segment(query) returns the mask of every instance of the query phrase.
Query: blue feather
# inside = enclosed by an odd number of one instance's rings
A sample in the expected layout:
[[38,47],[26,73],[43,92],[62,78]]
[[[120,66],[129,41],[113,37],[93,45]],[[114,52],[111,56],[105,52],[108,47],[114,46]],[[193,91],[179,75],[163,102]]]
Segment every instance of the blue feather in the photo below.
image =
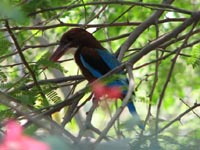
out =
[[120,65],[120,63],[116,58],[115,56],[110,53],[106,50],[95,49],[98,53],[100,57],[101,55],[102,60],[111,68],[109,69],[114,69],[116,67]]
[[[110,69],[111,70],[120,65],[120,62],[110,53],[107,50],[93,49],[97,51],[99,56],[100,56],[103,61]],[[109,87],[115,86],[119,86],[123,88],[122,94],[125,95],[126,95],[127,91],[127,88],[129,83],[127,78],[125,77],[120,77],[120,75],[124,75],[125,74],[122,70],[119,74],[119,78],[118,78],[115,80],[110,82],[107,86],[111,86]],[[85,68],[89,69],[88,70],[94,77],[99,78],[103,76],[103,74],[101,72],[94,68],[88,63],[86,61],[82,55],[80,55],[80,59]],[[129,101],[127,105],[128,108],[130,113],[131,113],[134,118],[135,121],[141,129],[144,129],[144,127],[140,120],[140,118],[136,111],[136,109],[132,101]]]
[[80,57],[81,61],[85,68],[87,68],[94,77],[99,78],[102,76],[103,76],[100,72],[92,67],[91,66],[91,65],[87,63],[84,59],[82,55],[80,55]]
[[144,130],[144,126],[143,123],[142,123],[140,118],[136,111],[136,109],[132,101],[129,101],[127,105],[128,108],[130,113],[131,113],[134,119],[134,123],[136,123],[137,124],[139,128]]
[[[116,58],[115,56],[110,53],[106,50],[95,49],[98,53],[99,55],[105,63],[109,66],[111,70],[115,68],[120,65],[120,63]],[[127,92],[127,87],[129,83],[127,78],[123,76],[124,77],[119,77],[120,79],[113,81],[107,85],[111,87],[114,86],[120,86],[126,89],[123,90],[123,92],[124,96]],[[124,73],[125,72],[121,72],[119,73],[123,75]]]
[[136,109],[132,101],[128,102],[127,106],[131,114],[135,113],[136,111]]

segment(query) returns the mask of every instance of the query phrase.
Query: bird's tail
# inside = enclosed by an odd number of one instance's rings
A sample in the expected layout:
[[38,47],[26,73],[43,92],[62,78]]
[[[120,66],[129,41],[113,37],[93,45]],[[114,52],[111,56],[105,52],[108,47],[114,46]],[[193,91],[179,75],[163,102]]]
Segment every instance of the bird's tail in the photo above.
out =
[[130,100],[127,105],[127,106],[129,110],[129,111],[133,117],[135,124],[137,124],[140,129],[144,130],[144,125],[141,120],[138,114],[134,105],[133,101]]

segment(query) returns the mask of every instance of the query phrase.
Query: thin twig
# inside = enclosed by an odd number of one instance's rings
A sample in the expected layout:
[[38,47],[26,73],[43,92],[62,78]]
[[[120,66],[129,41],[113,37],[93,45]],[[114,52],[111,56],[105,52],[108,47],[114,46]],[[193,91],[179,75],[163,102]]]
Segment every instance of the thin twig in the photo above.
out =
[[160,37],[154,41],[153,41],[147,45],[139,52],[131,58],[130,58],[129,62],[133,64],[139,60],[144,56],[161,45],[173,38],[176,38],[178,35],[179,34],[183,31],[195,21],[199,19],[200,19],[200,12],[196,12],[198,13],[193,14],[190,18],[186,19],[183,23],[172,31]]
[[[7,95],[2,92],[0,92],[0,103],[7,106],[13,110],[19,115],[21,115],[25,117],[27,119],[40,127],[41,127],[48,130],[51,133],[63,135],[63,134],[68,137],[73,141],[75,142],[76,140],[75,136],[74,136],[69,132],[60,127],[60,126],[53,121],[41,114],[34,111],[29,107],[25,106],[18,102],[21,101],[16,99],[15,99]],[[51,130],[53,129],[49,126],[54,126],[54,130]],[[33,115],[34,113],[34,117]]]
[[200,104],[199,103],[195,103],[195,104],[184,112],[182,113],[178,116],[163,127],[159,129],[157,133],[154,134],[157,134],[163,132],[164,130],[168,128],[174,123],[177,121],[182,120],[180,119],[188,113],[194,110],[195,108],[200,107]]
[[118,118],[122,112],[123,110],[126,106],[132,94],[132,92],[134,85],[134,81],[132,73],[132,69],[131,65],[127,65],[127,69],[129,76],[129,84],[128,91],[124,99],[123,98],[123,102],[120,108],[119,108],[111,119],[110,121],[104,129],[101,134],[94,143],[94,148],[103,138],[104,137],[105,137],[110,129]]
[[29,16],[35,16],[37,14],[42,13],[47,11],[50,12],[48,11],[53,11],[65,9],[68,10],[79,7],[87,6],[102,5],[106,4],[109,5],[113,4],[120,5],[120,6],[123,5],[133,5],[146,7],[148,6],[152,8],[150,9],[155,8],[159,8],[165,10],[178,12],[186,14],[191,14],[191,11],[190,11],[183,9],[172,6],[170,6],[170,5],[166,3],[162,4],[149,3],[139,2],[123,1],[102,1],[100,2],[92,2],[81,4],[76,4],[68,6],[63,6],[51,8],[42,9],[31,13],[30,12]]
[[[100,28],[111,27],[128,26],[137,26],[141,24],[143,22],[127,22],[128,21],[124,22],[108,23],[91,24],[86,24],[88,25],[76,23],[61,23],[50,25],[45,25],[47,26],[43,25],[37,26],[38,25],[32,26],[20,26],[10,27],[12,31],[17,30],[21,30],[19,31],[26,30],[40,30],[42,31],[58,27],[82,27],[86,26],[86,28]],[[168,18],[166,19],[160,20],[159,19],[158,24],[169,22],[181,22],[185,21],[186,18]],[[0,31],[7,31],[7,28],[0,28]]]
[[191,35],[191,34],[197,23],[198,22],[194,22],[193,26],[192,27],[184,41],[182,45],[179,47],[177,52],[176,53],[176,54],[172,60],[172,63],[168,73],[166,81],[160,94],[160,95],[157,107],[156,118],[156,132],[158,132],[158,129],[159,117],[161,105],[163,101],[164,95],[166,90],[171,77],[175,66],[176,62],[181,51],[184,46],[184,44],[185,46],[187,42]]
[[6,28],[7,26],[8,32],[10,35],[14,43],[20,57],[24,65],[28,70],[34,82],[34,83],[38,89],[40,94],[42,97],[45,105],[48,105],[48,102],[44,93],[43,93],[41,88],[37,81],[36,77],[34,73],[29,65],[26,60],[23,54],[20,46],[15,36],[10,28],[9,23],[6,19],[5,24]]
[[[154,24],[155,24],[155,21],[156,23],[162,14],[163,14],[164,10],[157,10],[156,12],[151,15],[148,19],[143,22],[130,34],[128,38],[118,49],[119,53],[118,60],[121,61],[124,56],[125,53],[128,49],[136,40],[139,36],[141,34],[150,26]],[[162,4],[169,4],[173,2],[175,0],[163,0]]]

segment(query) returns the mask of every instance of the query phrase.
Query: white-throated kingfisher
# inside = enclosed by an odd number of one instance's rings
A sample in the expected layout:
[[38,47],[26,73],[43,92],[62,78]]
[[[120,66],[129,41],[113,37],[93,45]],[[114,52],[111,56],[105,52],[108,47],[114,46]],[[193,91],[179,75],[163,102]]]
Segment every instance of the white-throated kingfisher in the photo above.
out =
[[[76,64],[78,65],[82,73],[85,77],[90,83],[101,77],[116,67],[120,65],[120,63],[116,58],[116,57],[106,50],[94,36],[85,30],[80,28],[72,28],[67,32],[62,35],[59,45],[55,52],[54,52],[50,58],[50,60],[55,61],[56,61],[68,51],[72,50],[73,52],[74,50],[74,56]],[[115,78],[106,84],[109,87],[115,86],[122,87],[122,99],[126,94],[128,89],[127,88],[129,83],[128,79],[126,77],[122,78]],[[137,123],[140,128],[143,128],[143,125],[142,125],[132,100],[130,98],[130,100],[127,105],[128,108],[130,112],[134,117]],[[118,73],[120,75],[124,75],[125,77],[125,72],[122,71]]]

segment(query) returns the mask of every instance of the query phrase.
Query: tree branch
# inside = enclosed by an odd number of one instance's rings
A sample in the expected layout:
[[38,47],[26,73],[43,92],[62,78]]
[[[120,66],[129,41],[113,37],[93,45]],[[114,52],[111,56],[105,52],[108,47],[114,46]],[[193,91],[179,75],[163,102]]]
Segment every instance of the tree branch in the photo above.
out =
[[44,104],[47,105],[48,105],[48,102],[44,93],[43,93],[41,88],[37,81],[36,77],[34,73],[29,65],[26,60],[22,52],[21,47],[20,47],[18,42],[15,36],[10,28],[9,23],[6,19],[5,24],[12,39],[15,45],[19,55],[23,63],[28,70],[30,74],[31,75],[34,82],[34,83],[38,89],[41,96],[42,96]]
[[130,59],[129,62],[133,64],[143,57],[143,56],[147,54],[161,45],[173,38],[176,38],[178,35],[179,34],[183,31],[195,21],[199,19],[200,19],[200,12],[196,12],[198,13],[193,14],[190,18],[186,19],[182,24],[169,33],[167,33],[167,34],[160,37],[154,41],[153,41],[147,45],[139,52]]
[[[158,10],[153,14],[145,21],[138,26],[130,35],[126,41],[122,44],[118,50],[119,51],[120,51],[119,53],[118,60],[121,61],[125,53],[131,45],[132,45],[142,32],[143,32],[150,26],[156,23],[162,14],[163,14],[164,10]],[[173,2],[175,0],[164,0],[162,4],[169,4]]]

